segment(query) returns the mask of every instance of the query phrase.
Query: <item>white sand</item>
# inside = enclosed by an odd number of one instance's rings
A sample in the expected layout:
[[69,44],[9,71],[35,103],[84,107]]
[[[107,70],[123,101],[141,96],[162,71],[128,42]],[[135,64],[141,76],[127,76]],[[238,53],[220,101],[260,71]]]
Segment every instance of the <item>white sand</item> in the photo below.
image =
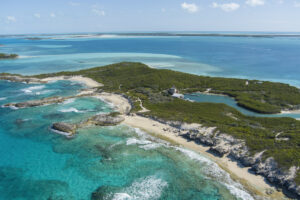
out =
[[86,85],[86,86],[91,88],[100,87],[104,85],[100,83],[99,83],[96,81],[90,78],[85,77],[81,76],[59,76],[55,77],[52,77],[41,79],[41,81],[50,82],[61,80],[68,80],[72,81],[79,82]]
[[282,110],[281,113],[284,114],[300,114],[300,109],[296,110]]
[[123,114],[128,114],[131,109],[131,105],[128,100],[121,95],[109,93],[103,92],[102,93],[98,93],[95,97],[101,99],[103,101],[107,102],[112,105],[114,106],[115,110]]
[[[265,198],[276,199],[285,199],[284,195],[280,192],[277,192],[275,188],[265,182],[263,177],[259,175],[252,174],[248,172],[248,168],[244,167],[240,167],[236,161],[233,161],[226,157],[219,158],[208,152],[209,147],[197,144],[192,141],[188,141],[184,138],[180,136],[177,136],[174,132],[176,129],[168,125],[163,124],[148,118],[135,115],[125,116],[125,120],[123,123],[130,126],[139,128],[155,136],[159,137],[163,139],[168,139],[168,140],[186,148],[192,150],[208,157],[215,162],[222,168],[228,172],[234,180],[238,181],[244,185],[248,190],[256,194]],[[275,192],[269,196],[264,192],[267,190],[272,190]]]

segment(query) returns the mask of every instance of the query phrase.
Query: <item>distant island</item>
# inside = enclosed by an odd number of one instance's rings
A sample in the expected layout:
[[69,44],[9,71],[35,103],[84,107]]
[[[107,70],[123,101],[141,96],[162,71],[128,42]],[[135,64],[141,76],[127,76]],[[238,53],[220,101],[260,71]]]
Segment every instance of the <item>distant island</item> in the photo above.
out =
[[18,55],[16,54],[10,54],[0,53],[0,59],[14,59],[18,57]]
[[[93,90],[91,95],[98,94],[114,94],[130,103],[131,109],[111,115],[98,116],[78,124],[68,124],[64,123],[54,124],[54,127],[69,131],[71,135],[76,133],[76,128],[81,127],[88,122],[94,124],[116,124],[112,122],[125,120],[128,124],[146,129],[152,129],[145,125],[147,121],[155,122],[165,128],[161,132],[168,132],[168,129],[172,129],[182,137],[210,147],[209,151],[221,157],[226,156],[237,160],[258,174],[262,175],[277,186],[286,188],[291,192],[300,196],[300,138],[300,121],[292,118],[279,118],[245,116],[233,108],[224,104],[192,102],[184,99],[178,98],[173,94],[200,92],[228,95],[236,99],[239,105],[256,112],[263,113],[279,113],[283,110],[294,110],[299,109],[300,101],[300,89],[286,84],[266,81],[200,76],[169,70],[151,68],[141,63],[123,62],[106,66],[71,72],[63,72],[30,76],[25,76],[6,74],[0,74],[0,78],[13,81],[42,82],[59,77],[59,79],[69,79],[73,77],[86,77],[102,85]],[[55,102],[61,102],[62,98],[52,99],[9,104],[7,106],[27,107],[38,106]],[[166,134],[162,137],[172,137]],[[173,137],[174,140],[179,140]]]

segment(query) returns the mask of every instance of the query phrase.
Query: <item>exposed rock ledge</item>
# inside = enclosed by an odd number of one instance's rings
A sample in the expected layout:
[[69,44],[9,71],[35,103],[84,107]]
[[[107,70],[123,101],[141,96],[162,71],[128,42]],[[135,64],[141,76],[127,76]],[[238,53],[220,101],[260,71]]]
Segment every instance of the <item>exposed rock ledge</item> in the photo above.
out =
[[10,107],[23,108],[40,106],[52,104],[59,103],[61,103],[69,99],[76,98],[80,97],[91,96],[95,95],[93,90],[89,89],[81,92],[80,94],[72,96],[64,97],[50,97],[37,100],[33,100],[25,102],[15,103],[9,103],[4,105],[4,107]]
[[[150,118],[161,123],[169,125],[178,130],[173,132],[181,136],[199,143],[206,145],[210,147],[210,151],[215,153],[221,157],[226,156],[236,160],[246,167],[250,167],[255,173],[263,176],[270,182],[274,184],[279,187],[287,189],[291,193],[295,195],[300,199],[300,186],[297,185],[294,180],[299,169],[299,167],[294,166],[286,170],[279,168],[274,158],[270,157],[266,159],[262,158],[264,151],[251,155],[244,141],[233,137],[227,134],[219,132],[215,127],[204,127],[200,124],[191,126],[191,125],[175,121],[168,121],[152,117]],[[142,113],[138,115],[144,116]]]
[[116,125],[122,122],[125,118],[117,113],[111,113],[107,114],[104,114],[96,115],[86,120],[76,124],[61,122],[54,123],[51,128],[57,131],[67,133],[67,136],[71,136],[75,134],[77,129],[80,128],[91,125],[102,126],[111,126]]
[[35,78],[25,77],[14,75],[0,75],[0,80],[6,80],[14,82],[24,82],[28,84],[43,84],[47,83],[47,81],[43,81],[39,79]]

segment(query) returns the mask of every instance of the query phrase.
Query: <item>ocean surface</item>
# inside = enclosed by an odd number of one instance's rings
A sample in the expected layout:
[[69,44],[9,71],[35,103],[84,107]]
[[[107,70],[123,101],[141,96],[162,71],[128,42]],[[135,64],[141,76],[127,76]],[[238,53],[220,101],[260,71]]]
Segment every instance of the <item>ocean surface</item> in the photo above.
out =
[[[77,122],[94,114],[112,112],[111,105],[92,97],[69,99],[64,103],[31,108],[20,109],[0,107],[0,200],[85,200],[89,199],[142,200],[199,200],[229,200],[242,199],[249,200],[254,199],[240,184],[232,180],[228,174],[213,162],[204,156],[157,139],[138,129],[122,125],[111,127],[93,127],[80,129],[74,138],[68,138],[51,130],[51,124],[58,121]],[[74,37],[74,35],[48,35],[39,37],[43,40],[29,40],[25,38],[37,36],[12,36],[0,37],[0,52],[20,54],[20,58],[13,60],[0,60],[0,72],[27,74],[35,74],[87,68],[123,61],[139,61],[156,68],[163,68],[203,75],[233,77],[279,81],[300,87],[300,37],[268,37],[264,38],[244,37],[174,37],[150,36],[144,37],[111,35]],[[67,96],[75,94],[85,87],[78,83],[67,81],[59,81],[46,84],[29,84],[0,81],[0,105],[11,102],[19,102],[53,96]],[[207,101],[219,103],[226,103],[238,109],[232,99],[216,97],[185,96],[196,101]]]
[[[228,174],[207,158],[203,156],[152,137],[138,129],[122,125],[111,127],[92,127],[79,130],[75,137],[68,138],[55,132],[51,129],[51,124],[58,121],[75,122],[99,113],[111,112],[113,108],[108,104],[92,97],[85,97],[68,100],[63,103],[31,108],[19,109],[0,107],[0,199],[7,200],[15,199],[20,200],[84,200],[93,198],[98,199],[148,200],[163,199],[175,200],[190,199],[204,199],[208,200],[227,199],[253,199],[239,183],[233,181]],[[0,81],[0,105],[10,102],[21,102],[26,100],[59,95],[72,95],[79,91],[84,86],[68,81],[60,81],[52,83],[32,85],[4,81]]]
[[[277,81],[291,84],[300,87],[300,69],[299,65],[300,61],[300,37],[208,37],[190,37],[186,36],[178,37],[147,36],[143,37],[110,35],[95,36],[89,35],[84,36],[66,35],[49,35],[47,36],[22,36],[0,37],[0,44],[5,45],[0,47],[0,52],[15,53],[21,55],[21,59],[13,60],[1,61],[0,66],[0,71],[5,72],[29,74],[33,74],[60,71],[65,70],[74,70],[108,64],[123,61],[138,61],[143,62],[153,67],[171,69],[196,74],[215,76],[244,78]],[[43,40],[28,40],[27,37],[36,37],[43,38]]]

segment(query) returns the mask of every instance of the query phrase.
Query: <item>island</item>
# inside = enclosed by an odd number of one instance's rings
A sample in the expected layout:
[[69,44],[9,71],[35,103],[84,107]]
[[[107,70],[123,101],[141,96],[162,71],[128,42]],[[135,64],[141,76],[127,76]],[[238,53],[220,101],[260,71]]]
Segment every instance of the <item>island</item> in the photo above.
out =
[[10,54],[0,53],[0,59],[14,59],[18,57],[18,55],[16,54]]
[[[63,72],[30,76],[0,74],[0,79],[15,81],[38,82],[44,83],[50,80],[71,79],[76,77],[87,78],[97,83],[89,95],[98,95],[101,99],[108,100],[118,107],[117,112],[106,115],[95,116],[77,124],[69,124],[62,122],[54,123],[52,127],[59,131],[68,132],[67,136],[76,135],[76,130],[89,124],[96,125],[113,125],[122,123],[141,128],[158,137],[172,140],[183,145],[192,145],[185,141],[193,141],[195,146],[202,145],[215,156],[237,161],[257,174],[264,176],[268,181],[274,184],[279,188],[283,188],[298,197],[300,196],[300,121],[292,118],[286,118],[256,117],[243,115],[235,109],[224,104],[192,102],[178,97],[182,94],[196,92],[207,92],[215,94],[223,94],[235,98],[239,105],[256,112],[263,113],[278,113],[284,110],[294,110],[299,109],[300,101],[300,89],[287,84],[264,81],[228,78],[200,76],[163,69],[153,69],[142,63],[124,62],[77,71]],[[52,103],[61,102],[62,98],[41,100],[37,102],[23,102],[7,104],[6,106],[19,106],[20,108],[28,106],[39,106],[45,103]],[[125,108],[121,109],[124,104]]]

